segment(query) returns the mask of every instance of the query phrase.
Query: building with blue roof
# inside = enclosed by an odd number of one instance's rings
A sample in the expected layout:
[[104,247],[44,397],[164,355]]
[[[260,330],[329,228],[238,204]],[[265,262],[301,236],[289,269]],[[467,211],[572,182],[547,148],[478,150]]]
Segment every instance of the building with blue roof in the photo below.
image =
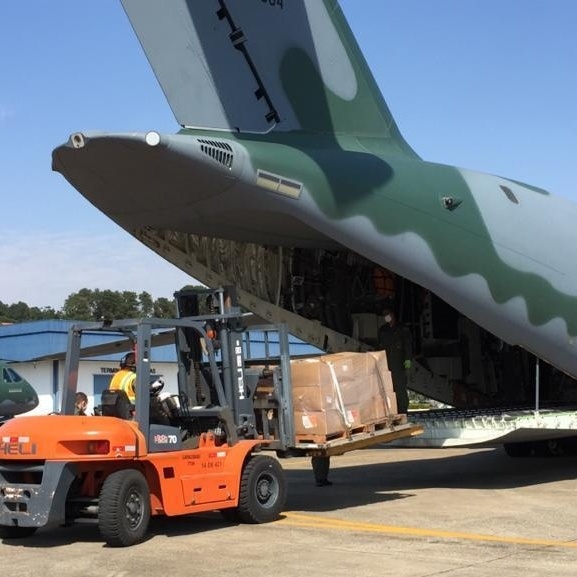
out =
[[[38,407],[29,414],[43,414],[60,410],[60,391],[64,375],[64,364],[68,341],[68,332],[77,321],[53,320],[45,320],[4,325],[0,325],[0,359],[13,363],[18,373],[32,385],[37,392],[40,402]],[[78,380],[78,390],[86,393],[89,399],[89,410],[100,403],[100,393],[107,388],[112,376],[118,369],[123,352],[117,352],[81,359]],[[152,362],[152,372],[165,381],[165,390],[170,393],[177,393],[177,361],[175,347],[171,345],[154,347]],[[82,347],[103,345],[119,340],[119,334],[96,332],[83,332]],[[290,345],[291,355],[309,355],[320,354],[319,350],[291,336]],[[251,335],[250,347],[252,356],[259,356],[259,352],[264,349],[264,344],[257,335]]]

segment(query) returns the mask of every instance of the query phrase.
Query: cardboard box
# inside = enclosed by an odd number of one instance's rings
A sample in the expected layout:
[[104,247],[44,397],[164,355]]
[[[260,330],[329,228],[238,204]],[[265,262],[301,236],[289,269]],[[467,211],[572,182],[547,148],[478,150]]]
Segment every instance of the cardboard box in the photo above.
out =
[[364,425],[381,422],[386,419],[389,415],[393,414],[387,408],[387,402],[379,396],[380,397],[374,397],[362,405],[360,419]]
[[380,351],[370,351],[365,354],[373,358],[379,370],[383,372],[389,371],[387,359],[386,351],[382,350]]
[[329,409],[322,411],[295,411],[295,434],[303,437],[310,436],[311,438],[318,437],[329,437],[344,434],[346,429],[342,415],[337,409]]
[[338,409],[338,403],[333,386],[302,386],[295,389],[293,387],[293,405],[303,411],[319,411],[327,409]]
[[393,387],[392,376],[389,370],[380,373],[371,377],[376,379],[376,385],[378,388],[378,392],[373,396],[374,398],[379,397],[384,401],[384,405],[387,415],[394,415],[398,413],[396,394]]
[[296,431],[298,436],[304,433],[328,436],[351,429],[359,428],[364,425],[386,420],[390,416],[397,413],[396,397],[384,350],[367,353],[341,353],[291,361],[291,372]]
[[[378,365],[374,357],[363,353],[339,353],[307,359],[291,361],[291,375],[294,397],[299,396],[301,389],[311,387],[320,389],[320,397],[327,399],[335,398],[345,405],[358,403],[361,398],[368,399],[376,395],[380,394],[381,386],[379,378],[387,379],[386,375],[378,375],[377,371],[383,367]],[[388,369],[384,369],[388,376]]]

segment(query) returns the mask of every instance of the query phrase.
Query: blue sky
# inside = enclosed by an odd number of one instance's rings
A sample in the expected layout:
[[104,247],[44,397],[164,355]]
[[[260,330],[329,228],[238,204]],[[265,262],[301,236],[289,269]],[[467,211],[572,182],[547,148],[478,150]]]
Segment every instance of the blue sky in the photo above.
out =
[[[0,301],[8,304],[22,300],[30,305],[61,307],[66,296],[82,288],[147,291],[155,297],[171,297],[173,291],[189,281],[187,276],[149,251],[94,208],[57,173],[51,171],[51,150],[78,130],[177,132],[177,125],[118,0],[0,0],[0,195],[3,219],[0,241]],[[498,174],[533,184],[577,201],[577,180],[574,169],[577,158],[577,2],[572,0],[341,0],[341,5],[402,132],[413,148],[425,159]]]

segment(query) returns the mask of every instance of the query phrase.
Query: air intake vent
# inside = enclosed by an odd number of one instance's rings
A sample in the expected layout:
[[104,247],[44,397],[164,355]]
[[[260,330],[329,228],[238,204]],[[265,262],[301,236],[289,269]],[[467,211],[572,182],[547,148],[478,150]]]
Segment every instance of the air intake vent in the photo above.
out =
[[198,140],[201,146],[201,151],[226,168],[231,169],[233,164],[233,152],[232,148],[228,143],[224,142],[201,139]]

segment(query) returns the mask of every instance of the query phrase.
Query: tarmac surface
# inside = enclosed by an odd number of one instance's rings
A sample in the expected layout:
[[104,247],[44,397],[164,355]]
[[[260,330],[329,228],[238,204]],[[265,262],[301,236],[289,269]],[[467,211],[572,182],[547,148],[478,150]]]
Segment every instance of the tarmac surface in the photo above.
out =
[[289,484],[289,497],[282,520],[267,525],[236,525],[226,522],[218,513],[180,518],[155,518],[151,523],[149,540],[131,548],[115,549],[102,544],[96,525],[80,524],[72,527],[40,530],[31,538],[0,543],[1,573],[11,577],[94,577],[192,577],[241,575],[247,577],[273,576],[422,577],[491,577],[574,576],[577,572],[577,509],[575,505],[577,457],[512,459],[500,449],[403,449],[384,446],[332,457],[331,487],[315,487],[308,458],[282,460]]

